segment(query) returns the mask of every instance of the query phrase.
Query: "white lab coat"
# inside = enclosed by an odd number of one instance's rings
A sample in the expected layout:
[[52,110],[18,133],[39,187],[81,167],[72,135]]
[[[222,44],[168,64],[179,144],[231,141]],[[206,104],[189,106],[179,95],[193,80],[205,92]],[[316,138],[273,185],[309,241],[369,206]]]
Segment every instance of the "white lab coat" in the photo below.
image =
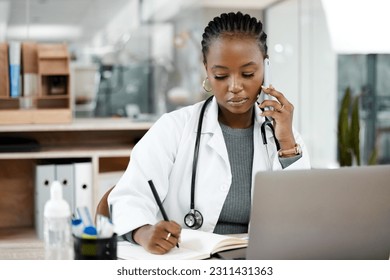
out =
[[[108,201],[113,207],[113,223],[119,236],[146,224],[154,224],[163,219],[147,181],[152,179],[168,216],[168,217],[184,227],[184,216],[190,211],[191,179],[194,148],[198,121],[201,108],[204,101],[163,115],[134,147],[127,169],[108,197]],[[202,213],[204,220],[201,230],[212,232],[217,222],[232,181],[232,176],[225,141],[218,120],[218,106],[214,97],[206,109],[204,117],[199,152],[195,193],[195,208]],[[258,171],[282,169],[277,154],[274,138],[270,129],[266,131],[268,145],[263,144],[260,127],[265,118],[260,116],[261,110],[255,105],[256,114],[254,129],[254,152],[252,178],[252,186],[254,181],[254,176]],[[301,158],[285,169],[297,169],[310,168],[310,164],[308,154],[300,135],[294,131],[295,140],[302,146],[303,154]]]

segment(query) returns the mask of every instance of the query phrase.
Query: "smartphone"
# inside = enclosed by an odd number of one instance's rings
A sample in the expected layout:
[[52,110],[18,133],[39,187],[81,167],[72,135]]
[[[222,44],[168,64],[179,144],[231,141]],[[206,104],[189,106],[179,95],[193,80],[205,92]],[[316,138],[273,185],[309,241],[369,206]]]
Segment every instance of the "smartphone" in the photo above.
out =
[[267,57],[265,60],[264,58],[264,79],[263,86],[265,87],[269,87],[270,83],[270,61]]
[[[263,86],[267,88],[268,88],[270,84],[271,77],[270,73],[270,69],[271,65],[270,66],[270,61],[267,57],[265,60],[264,58],[264,69]],[[258,100],[259,104],[260,103],[265,100],[272,100],[272,97],[266,94],[265,94],[262,90]],[[268,106],[265,110],[269,110]]]

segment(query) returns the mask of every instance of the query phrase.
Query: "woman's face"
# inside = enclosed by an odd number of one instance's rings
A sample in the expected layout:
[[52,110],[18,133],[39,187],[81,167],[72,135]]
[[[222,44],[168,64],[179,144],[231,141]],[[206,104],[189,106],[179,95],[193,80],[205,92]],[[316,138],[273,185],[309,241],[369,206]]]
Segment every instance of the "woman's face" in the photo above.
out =
[[241,36],[233,36],[231,37],[224,36],[214,41],[209,47],[205,65],[212,91],[218,102],[222,114],[226,119],[237,117],[237,114],[250,114],[252,117],[252,111],[253,105],[256,101],[262,85],[264,68],[263,63],[264,58],[255,39]]

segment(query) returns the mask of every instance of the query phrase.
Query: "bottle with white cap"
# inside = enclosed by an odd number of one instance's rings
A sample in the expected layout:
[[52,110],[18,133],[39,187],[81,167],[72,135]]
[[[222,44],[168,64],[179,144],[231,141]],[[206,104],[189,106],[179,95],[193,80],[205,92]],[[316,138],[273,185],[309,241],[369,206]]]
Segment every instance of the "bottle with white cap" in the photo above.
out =
[[45,259],[51,259],[60,260],[73,259],[73,241],[71,231],[71,213],[69,205],[66,200],[63,199],[62,194],[62,185],[57,181],[53,181],[50,187],[50,198],[46,203],[44,209],[44,231],[45,253]]

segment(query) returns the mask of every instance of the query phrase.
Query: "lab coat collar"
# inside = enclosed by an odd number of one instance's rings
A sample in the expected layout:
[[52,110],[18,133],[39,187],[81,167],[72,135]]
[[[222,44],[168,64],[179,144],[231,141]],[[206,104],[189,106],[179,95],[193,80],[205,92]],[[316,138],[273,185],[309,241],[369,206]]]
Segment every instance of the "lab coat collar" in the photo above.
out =
[[[213,97],[213,98],[209,104],[206,108],[204,116],[204,118],[202,126],[202,133],[215,133],[219,126],[218,119],[218,105],[215,97]],[[199,121],[199,116],[201,109],[202,108],[200,108],[198,116],[197,117]],[[195,130],[196,133],[198,128],[198,127],[196,125]],[[205,104],[202,102],[201,107]]]
[[[220,128],[218,120],[218,105],[215,96],[207,107],[205,111],[204,118],[202,126],[202,133],[215,133],[215,132],[220,130]],[[265,117],[264,117],[260,115],[262,112],[260,108],[256,105],[255,106],[255,124],[259,125],[259,128],[265,120]],[[266,127],[266,136],[269,143],[274,143],[272,131],[267,125]],[[197,131],[197,125],[194,130],[195,130],[195,134]],[[204,102],[202,102],[200,108],[201,108],[203,106]],[[199,120],[199,115],[197,117]]]
[[226,147],[225,145],[221,145],[221,143],[225,143],[222,131],[218,121],[218,106],[215,96],[207,107],[205,111],[202,130],[202,135],[207,133],[212,134],[207,143],[208,147],[209,146],[219,154],[223,160],[226,165],[226,170],[230,170],[230,165]]
[[[225,146],[220,143],[224,143],[224,139],[221,128],[218,121],[218,105],[215,97],[213,99],[207,107],[205,111],[202,129],[202,134],[211,134],[211,137],[207,143],[214,150],[221,156],[229,169],[230,171],[230,166],[227,151]],[[267,125],[266,128],[266,135],[268,144],[263,146],[261,134],[261,124],[265,121],[265,117],[261,116],[261,109],[255,104],[255,111],[254,134],[254,143],[261,143],[261,145],[255,145],[255,161],[254,170],[263,169],[271,169],[270,158],[273,157],[276,150],[274,147],[275,143],[272,131]],[[198,112],[201,112],[201,107],[205,103],[201,103]],[[195,134],[197,130],[197,126],[195,127]],[[199,119],[199,113],[197,115],[197,119]],[[261,158],[260,155],[264,155]]]

